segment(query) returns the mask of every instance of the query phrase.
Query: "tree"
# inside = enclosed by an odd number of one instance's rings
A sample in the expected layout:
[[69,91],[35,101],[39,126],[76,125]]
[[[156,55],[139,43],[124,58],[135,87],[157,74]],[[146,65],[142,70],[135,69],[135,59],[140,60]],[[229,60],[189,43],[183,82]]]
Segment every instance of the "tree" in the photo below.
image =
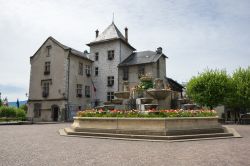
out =
[[220,104],[224,104],[225,100],[226,97],[230,91],[231,86],[230,85],[230,78],[224,70],[207,70],[195,77],[191,78],[191,79],[187,84],[187,94],[193,101],[202,106],[204,106],[208,107],[212,109]]
[[249,67],[245,69],[241,68],[237,69],[233,74],[231,80],[231,84],[232,90],[229,94],[227,98],[226,105],[232,108],[241,110],[244,112],[248,109],[250,108],[250,67]]

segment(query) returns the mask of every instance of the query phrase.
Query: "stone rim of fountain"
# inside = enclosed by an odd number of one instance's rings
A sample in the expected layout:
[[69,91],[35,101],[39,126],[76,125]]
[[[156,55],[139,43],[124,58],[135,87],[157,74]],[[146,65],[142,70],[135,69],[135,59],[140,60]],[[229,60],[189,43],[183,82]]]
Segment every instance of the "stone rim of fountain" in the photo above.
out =
[[157,78],[154,81],[154,88],[146,90],[147,93],[155,99],[159,100],[164,99],[169,95],[172,90],[170,89],[166,89],[164,86],[163,79]]

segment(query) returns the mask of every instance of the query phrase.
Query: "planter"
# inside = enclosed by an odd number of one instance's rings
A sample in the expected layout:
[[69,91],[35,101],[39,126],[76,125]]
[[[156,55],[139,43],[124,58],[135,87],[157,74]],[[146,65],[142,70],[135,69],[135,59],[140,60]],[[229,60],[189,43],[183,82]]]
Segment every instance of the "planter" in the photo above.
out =
[[164,99],[169,95],[171,94],[171,90],[165,89],[151,89],[147,90],[147,93],[155,99],[159,99],[157,100],[161,99]]
[[158,104],[144,104],[145,111],[146,110],[156,109],[158,106]]
[[114,92],[114,96],[118,98],[127,99],[130,97],[130,92],[129,91],[126,91],[122,92]]
[[151,98],[141,98],[141,104],[147,104],[152,103],[153,99]]
[[87,117],[74,117],[74,122],[72,125],[72,129],[76,132],[89,132],[108,133],[112,133],[142,135],[186,135],[193,134],[214,133],[223,133],[224,131],[222,127],[218,122],[218,117],[201,117],[179,118],[109,118]]
[[123,99],[122,99],[116,98],[118,99],[112,99],[111,102],[113,104],[121,105],[123,103]]

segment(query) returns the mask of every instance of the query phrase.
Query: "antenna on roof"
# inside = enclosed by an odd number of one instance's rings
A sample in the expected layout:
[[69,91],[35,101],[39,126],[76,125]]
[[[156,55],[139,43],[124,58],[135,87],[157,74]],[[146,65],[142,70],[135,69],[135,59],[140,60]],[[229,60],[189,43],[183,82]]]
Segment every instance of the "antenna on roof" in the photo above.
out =
[[114,11],[113,14],[112,23],[114,23]]

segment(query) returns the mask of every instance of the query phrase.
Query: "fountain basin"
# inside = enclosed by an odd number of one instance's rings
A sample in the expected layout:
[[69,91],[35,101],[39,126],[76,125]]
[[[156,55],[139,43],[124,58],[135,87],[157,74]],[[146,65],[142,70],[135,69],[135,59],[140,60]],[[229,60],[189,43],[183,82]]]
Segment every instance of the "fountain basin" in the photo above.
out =
[[147,89],[147,93],[154,98],[159,100],[160,99],[164,99],[169,95],[171,94],[171,90],[165,89],[149,89],[148,91]]
[[146,104],[153,103],[151,102],[155,99],[151,98],[140,98],[141,100],[141,104]]
[[76,132],[86,132],[109,133],[113,133],[120,134],[127,133],[125,134],[144,135],[160,135],[164,136],[169,135],[186,135],[192,134],[215,133],[223,133],[223,129],[221,125],[218,121],[218,117],[199,117],[177,118],[121,118],[113,117],[115,118],[85,117],[74,117],[74,122],[71,127]]
[[156,109],[158,105],[159,104],[144,104],[144,106],[145,110],[154,109]]
[[116,98],[118,99],[112,99],[111,102],[112,104],[116,104],[121,105],[123,103],[123,99]]
[[113,105],[104,105],[95,107],[97,109],[111,110],[114,110],[115,106]]
[[114,96],[118,98],[127,99],[130,97],[130,92],[128,91],[125,91],[121,92],[114,92]]
[[111,101],[107,101],[103,102],[104,105],[108,105],[112,104]]

